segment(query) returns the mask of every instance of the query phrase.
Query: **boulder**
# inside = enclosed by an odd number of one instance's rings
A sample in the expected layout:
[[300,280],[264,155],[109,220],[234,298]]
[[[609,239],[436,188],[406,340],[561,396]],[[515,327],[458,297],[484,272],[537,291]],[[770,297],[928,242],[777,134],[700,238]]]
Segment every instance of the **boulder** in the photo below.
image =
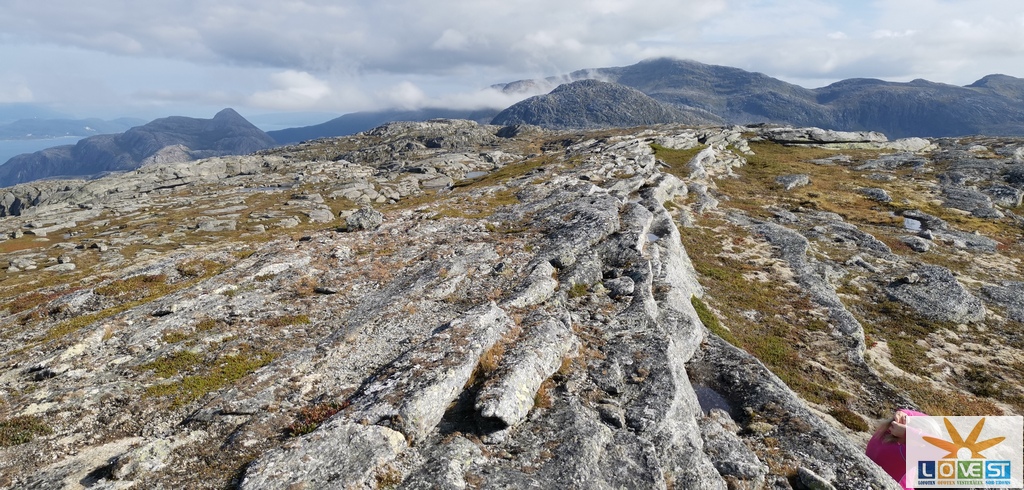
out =
[[993,204],[992,200],[987,194],[972,188],[957,186],[943,186],[942,191],[945,206],[970,212],[987,211],[993,210]]
[[879,188],[864,188],[860,189],[860,193],[871,199],[883,203],[887,203],[892,201],[892,199],[888,192],[883,189]]
[[394,459],[406,449],[406,441],[401,433],[381,426],[353,424],[337,420],[302,438],[301,443],[283,447],[267,453],[247,467],[239,488],[243,490],[259,490],[269,488],[351,488],[368,487],[376,468]]
[[9,260],[9,266],[21,270],[29,270],[36,269],[37,265],[35,261],[31,259],[23,257],[17,257]]
[[900,238],[901,242],[905,244],[913,250],[921,253],[926,252],[932,247],[932,242],[923,238],[915,236],[901,236]]
[[917,169],[925,166],[929,163],[926,158],[910,153],[899,153],[895,154],[883,155],[876,159],[870,160],[854,168],[863,172],[865,170],[886,170],[890,171],[906,167]]
[[237,227],[237,220],[203,220],[198,223],[197,228],[198,231],[209,232],[213,232],[234,231]]
[[1024,199],[1024,190],[1009,186],[999,185],[983,188],[982,191],[991,199],[993,203],[997,204],[1006,208],[1014,208],[1019,207]]
[[872,131],[862,131],[852,132],[827,130],[816,128],[773,128],[761,131],[760,136],[777,143],[795,145],[808,144],[845,143],[884,143],[889,141],[884,134]]
[[1000,286],[994,285],[987,285],[982,288],[982,292],[985,298],[1006,309],[1006,315],[1011,319],[1018,322],[1024,322],[1024,282],[1007,282]]
[[314,209],[307,212],[306,213],[309,218],[312,222],[324,223],[328,223],[334,220],[335,216],[333,212],[330,208],[324,207],[319,207]]
[[514,426],[524,419],[533,407],[536,396],[543,382],[555,373],[573,344],[574,337],[569,328],[556,319],[550,318],[526,331],[522,341],[516,344],[502,359],[496,375],[489,379],[477,396],[475,406],[479,416],[486,420],[493,420],[505,427]]
[[371,207],[363,207],[353,213],[346,218],[346,227],[347,231],[375,230],[381,226],[384,218],[383,214],[375,210]]
[[603,284],[609,291],[609,296],[616,299],[632,295],[635,289],[635,281],[631,278],[627,276],[622,276],[617,278],[606,280]]
[[903,281],[894,281],[885,288],[890,298],[906,305],[922,316],[934,321],[960,323],[974,323],[982,321],[985,317],[985,309],[981,300],[967,291],[956,279],[950,270],[940,266],[927,265],[915,270],[919,280],[913,282]]
[[804,174],[794,174],[790,175],[786,175],[780,176],[775,179],[775,182],[783,187],[787,191],[795,189],[795,188],[805,186],[810,184],[810,179],[808,175]]

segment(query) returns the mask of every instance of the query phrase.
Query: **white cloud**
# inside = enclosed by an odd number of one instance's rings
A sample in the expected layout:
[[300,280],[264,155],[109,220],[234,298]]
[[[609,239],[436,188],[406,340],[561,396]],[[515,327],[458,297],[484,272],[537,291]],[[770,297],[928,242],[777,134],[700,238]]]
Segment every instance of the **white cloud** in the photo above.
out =
[[437,104],[502,104],[508,96],[481,89],[495,83],[563,74],[578,69],[627,65],[653,56],[671,56],[743,68],[811,86],[849,77],[872,77],[903,81],[918,77],[963,85],[994,71],[1024,77],[1024,15],[1017,0],[867,0],[863,1],[795,0],[498,0],[456,1],[212,0],[205,2],[154,0],[125,7],[122,1],[6,0],[0,22],[0,49],[6,73],[19,76],[25,90],[13,91],[11,83],[0,83],[0,96],[48,102],[64,99],[90,99],[97,105],[127,100],[141,104],[170,104],[191,97],[199,103],[235,103],[262,109],[347,111],[380,108],[392,104],[410,107]]
[[[201,62],[222,62],[315,72],[344,67],[363,71],[448,73],[463,66],[481,65],[523,71],[534,67],[572,69],[609,59],[630,41],[660,32],[684,32],[727,7],[726,0],[604,0],[524,1],[482,0],[474,2],[405,0],[392,2],[356,1],[339,8],[328,0],[227,0],[206,2],[150,1],[125,8],[119,0],[74,1],[52,0],[44,3],[14,0],[5,5],[5,14],[0,20],[0,31],[22,42],[56,43],[118,54],[170,57]],[[444,58],[431,57],[430,51],[444,51]]]
[[377,99],[383,102],[388,106],[404,109],[413,109],[421,107],[428,96],[417,86],[411,82],[404,81],[396,85],[380,90],[375,93]]
[[446,29],[442,34],[432,45],[432,49],[459,51],[468,49],[470,47],[470,43],[468,37],[457,30],[451,29]]
[[0,80],[0,103],[21,103],[34,101],[33,93],[30,88],[23,83],[15,82],[16,83],[7,84]]
[[305,110],[315,108],[320,103],[332,95],[332,89],[327,83],[306,72],[289,70],[271,75],[270,82],[276,87],[272,90],[262,91],[253,94],[247,102],[252,106],[264,109],[289,110]]
[[876,31],[871,34],[871,37],[875,39],[900,38],[911,37],[916,34],[916,31],[911,29],[905,30],[901,32],[897,32],[886,29],[882,29]]

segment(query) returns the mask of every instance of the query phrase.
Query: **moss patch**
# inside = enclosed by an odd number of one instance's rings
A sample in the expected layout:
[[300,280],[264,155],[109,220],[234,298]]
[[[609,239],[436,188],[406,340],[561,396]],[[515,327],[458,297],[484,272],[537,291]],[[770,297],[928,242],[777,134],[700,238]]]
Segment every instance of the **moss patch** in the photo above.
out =
[[[271,362],[276,358],[276,354],[267,351],[248,348],[238,354],[223,356],[202,365],[203,373],[185,376],[179,381],[171,383],[153,385],[147,388],[144,397],[170,397],[172,407],[180,407],[196,400],[208,393],[225,387],[229,385]],[[186,358],[181,361],[180,365],[175,361],[167,363],[166,372],[170,372],[180,367],[184,367],[191,360]]]
[[0,421],[0,447],[8,447],[28,443],[37,436],[47,435],[52,433],[52,429],[40,418],[36,416],[19,416]]
[[300,314],[298,315],[289,315],[269,318],[265,322],[266,325],[271,327],[278,328],[282,327],[306,324],[310,324],[311,322],[310,318],[304,314]]
[[1000,415],[1004,412],[997,406],[991,402],[977,397],[958,392],[936,388],[928,381],[923,382],[905,377],[893,377],[888,380],[905,393],[919,405],[923,412],[933,415],[964,416]]
[[[849,395],[840,389],[833,375],[813,366],[813,353],[803,348],[807,333],[823,329],[822,320],[813,312],[815,305],[797,289],[773,279],[763,281],[751,279],[749,274],[768,271],[764,267],[724,252],[723,236],[734,241],[741,241],[749,235],[741,228],[721,221],[707,220],[714,228],[689,228],[681,230],[682,241],[708,293],[703,300],[691,301],[705,325],[714,333],[758,358],[784,382],[807,400],[816,403],[836,404],[845,402]],[[722,319],[717,318],[705,302],[715,307],[722,315]],[[722,323],[729,325],[727,330]]]
[[[824,166],[815,164],[810,161],[842,154],[850,156],[853,165],[878,156],[880,152],[876,150],[835,150],[816,148],[786,146],[769,142],[753,142],[749,145],[754,154],[746,156],[747,165],[735,169],[739,179],[720,179],[716,181],[722,192],[731,198],[730,206],[749,212],[753,215],[767,217],[766,206],[774,205],[787,209],[799,207],[834,212],[851,221],[892,225],[900,224],[901,220],[891,215],[892,207],[870,200],[859,192],[860,187],[878,187],[878,183],[863,178],[860,172],[851,170],[844,166]],[[804,174],[809,176],[811,184],[784,192],[775,181],[777,177],[788,174]]]
[[701,321],[707,329],[716,335],[730,343],[735,344],[737,341],[732,335],[730,331],[723,326],[717,317],[701,299],[695,296],[691,296],[691,303],[695,309]]
[[860,432],[869,432],[871,428],[867,422],[860,416],[844,407],[834,407],[827,412],[843,425],[852,430]]
[[685,179],[689,177],[689,172],[685,166],[698,154],[706,148],[706,146],[699,146],[688,149],[672,149],[656,144],[650,145],[656,157],[668,165],[667,172],[677,177]]
[[161,378],[169,378],[184,372],[189,372],[193,371],[203,364],[203,357],[198,354],[188,351],[178,351],[146,364],[141,365],[136,369],[144,371],[148,370],[153,372],[157,376]]
[[163,274],[155,274],[153,275],[140,275],[112,281],[106,285],[95,288],[94,291],[97,295],[116,298],[137,299],[159,291],[166,285],[167,276]]

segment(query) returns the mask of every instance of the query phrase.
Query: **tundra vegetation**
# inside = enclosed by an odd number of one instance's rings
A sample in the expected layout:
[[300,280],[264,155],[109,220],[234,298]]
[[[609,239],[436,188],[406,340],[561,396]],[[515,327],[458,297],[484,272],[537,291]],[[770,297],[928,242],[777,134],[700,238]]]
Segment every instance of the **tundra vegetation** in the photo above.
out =
[[1024,220],[1020,213],[1024,140],[985,137],[887,142],[872,135],[775,128],[696,128],[674,125],[594,131],[552,131],[526,126],[482,126],[465,120],[391,124],[351,137],[317,140],[243,156],[148,167],[91,181],[49,181],[8,188],[4,201],[31,204],[0,221],[0,337],[0,452],[0,487],[56,487],[85,483],[196,488],[349,485],[377,488],[409,486],[616,486],[657,488],[799,486],[809,472],[841,489],[880,485],[887,477],[859,454],[874,424],[900,406],[943,415],[1024,414],[1024,276]]

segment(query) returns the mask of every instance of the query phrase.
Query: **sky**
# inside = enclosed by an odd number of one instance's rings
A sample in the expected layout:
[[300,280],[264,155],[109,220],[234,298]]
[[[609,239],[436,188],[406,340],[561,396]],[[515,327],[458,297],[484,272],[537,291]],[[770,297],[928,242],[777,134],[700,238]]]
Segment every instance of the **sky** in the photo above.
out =
[[853,77],[906,81],[920,78],[963,86],[995,72],[1024,78],[1024,5],[1018,0],[515,0],[148,0],[139,3],[122,0],[0,0],[0,104],[34,104],[77,117],[157,117],[179,115],[209,118],[223,107],[233,107],[246,117],[279,113],[315,113],[308,117],[388,108],[508,106],[517,100],[487,88],[496,83],[558,75],[580,69],[628,65],[653,57],[668,56],[756,71],[810,88]]

